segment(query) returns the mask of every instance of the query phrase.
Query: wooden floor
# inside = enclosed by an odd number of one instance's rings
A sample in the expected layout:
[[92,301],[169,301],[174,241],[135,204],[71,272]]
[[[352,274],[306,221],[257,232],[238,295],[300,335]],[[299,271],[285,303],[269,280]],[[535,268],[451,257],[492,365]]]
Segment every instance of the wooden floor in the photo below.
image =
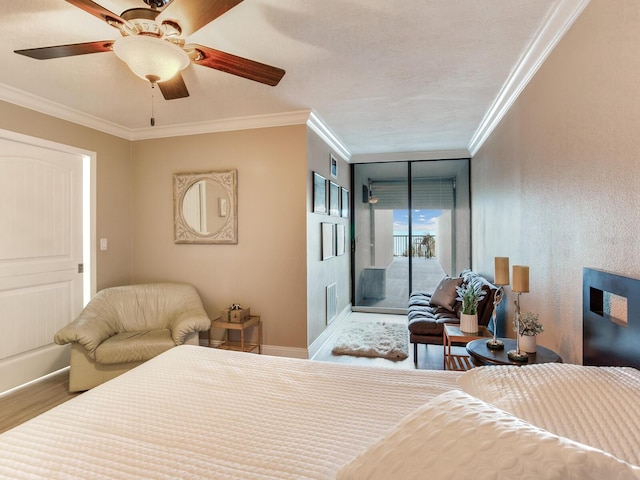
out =
[[68,369],[67,369],[4,395],[0,397],[0,433],[5,431],[30,419],[80,394],[78,393],[70,393]]
[[[0,433],[24,422],[62,403],[75,397],[81,393],[69,393],[68,388],[69,375],[67,369],[4,395],[0,397]],[[340,329],[339,327],[334,335],[326,343],[315,356],[313,360],[369,366],[378,366],[405,369],[415,369],[413,357],[413,345],[409,343],[409,357],[402,361],[394,361],[381,358],[371,358],[332,354],[333,342]],[[443,347],[439,345],[418,345],[418,369],[443,370]],[[380,320],[407,323],[407,315],[389,315],[362,313],[352,313],[353,318],[366,318],[372,321]],[[340,327],[345,328],[348,317]]]

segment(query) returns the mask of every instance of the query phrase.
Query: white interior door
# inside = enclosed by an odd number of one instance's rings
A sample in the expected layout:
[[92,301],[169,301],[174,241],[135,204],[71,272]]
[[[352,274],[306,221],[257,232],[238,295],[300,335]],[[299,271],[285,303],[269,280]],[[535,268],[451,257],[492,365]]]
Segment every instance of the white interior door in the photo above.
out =
[[77,316],[83,305],[83,279],[78,267],[83,262],[83,155],[0,137],[0,332],[0,392],[68,365],[67,350],[53,344],[53,337],[56,331]]

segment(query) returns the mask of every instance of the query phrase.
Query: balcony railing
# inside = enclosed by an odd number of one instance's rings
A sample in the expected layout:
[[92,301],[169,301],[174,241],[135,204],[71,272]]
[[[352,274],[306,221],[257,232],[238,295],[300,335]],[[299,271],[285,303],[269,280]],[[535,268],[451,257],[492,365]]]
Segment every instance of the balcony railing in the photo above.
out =
[[436,251],[436,239],[435,235],[415,236],[410,237],[409,235],[394,235],[394,256],[401,256],[406,257],[410,256],[417,257],[431,258],[435,257]]

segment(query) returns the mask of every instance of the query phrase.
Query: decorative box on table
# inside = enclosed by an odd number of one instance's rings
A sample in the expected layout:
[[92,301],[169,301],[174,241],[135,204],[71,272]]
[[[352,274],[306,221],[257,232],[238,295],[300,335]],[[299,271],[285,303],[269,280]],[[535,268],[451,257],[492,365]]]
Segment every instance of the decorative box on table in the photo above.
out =
[[221,311],[222,320],[229,322],[236,323],[241,323],[248,320],[250,317],[250,308],[234,309],[230,309],[228,308]]

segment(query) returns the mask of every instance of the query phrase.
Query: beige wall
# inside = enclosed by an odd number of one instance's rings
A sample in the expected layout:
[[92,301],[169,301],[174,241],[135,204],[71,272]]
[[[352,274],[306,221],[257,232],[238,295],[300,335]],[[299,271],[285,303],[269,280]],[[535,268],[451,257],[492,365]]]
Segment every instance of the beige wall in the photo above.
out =
[[[473,255],[474,269],[493,277],[493,256],[509,256],[512,264],[530,265],[530,293],[522,295],[522,309],[539,312],[546,330],[539,338],[540,343],[559,352],[566,362],[580,363],[582,352],[582,267],[592,267],[640,278],[640,214],[640,178],[638,174],[640,145],[640,98],[638,94],[640,29],[640,3],[635,0],[593,0],[556,48],[495,131],[472,161]],[[507,305],[510,321],[514,296],[509,289]]]
[[[348,164],[315,133],[311,129],[307,129],[307,165],[306,178],[307,198],[306,203],[307,221],[306,230],[307,234],[306,259],[308,272],[307,299],[308,330],[307,337],[307,344],[311,345],[326,329],[326,286],[335,281],[338,294],[338,314],[350,304],[350,236],[349,219],[317,213],[313,213],[313,172],[316,172],[342,187],[349,189],[350,181],[350,169]],[[323,222],[345,225],[346,239],[346,254],[322,261],[321,252],[322,245],[321,238],[321,226]],[[330,163],[331,153],[338,161],[338,179],[330,176]]]
[[116,285],[127,284],[131,279],[131,229],[132,221],[131,212],[133,203],[131,185],[131,145],[129,141],[69,122],[45,115],[4,102],[0,102],[0,128],[97,153],[97,161],[96,238],[108,238],[108,251],[97,251],[97,290]]
[[[181,281],[195,284],[210,317],[233,303],[251,307],[252,313],[260,314],[263,321],[263,341],[264,345],[302,349],[307,348],[306,301],[307,276],[306,265],[306,125],[301,125],[139,141],[133,142],[133,189],[134,195],[133,226],[133,279],[136,283],[155,281]],[[237,245],[194,245],[174,243],[173,220],[173,173],[234,169],[238,169],[238,230],[239,240]]]
[[[253,312],[261,314],[264,322],[263,343],[276,354],[302,355],[324,329],[324,279],[309,275],[309,306],[318,310],[307,323],[307,217],[312,189],[307,193],[308,161],[329,178],[329,147],[310,130],[308,146],[306,125],[250,130],[132,142],[0,101],[0,128],[83,149],[97,154],[97,202],[96,239],[108,238],[108,251],[97,250],[97,289],[130,283],[173,280],[193,283],[202,296],[207,312],[213,316],[233,302],[250,306]],[[231,169],[238,169],[239,219],[239,245],[178,245],[173,242],[173,173]],[[349,304],[349,268],[347,255],[341,258],[339,272],[331,271],[330,277],[339,277],[339,310]],[[338,183],[348,187],[349,171],[347,163],[340,159]]]

